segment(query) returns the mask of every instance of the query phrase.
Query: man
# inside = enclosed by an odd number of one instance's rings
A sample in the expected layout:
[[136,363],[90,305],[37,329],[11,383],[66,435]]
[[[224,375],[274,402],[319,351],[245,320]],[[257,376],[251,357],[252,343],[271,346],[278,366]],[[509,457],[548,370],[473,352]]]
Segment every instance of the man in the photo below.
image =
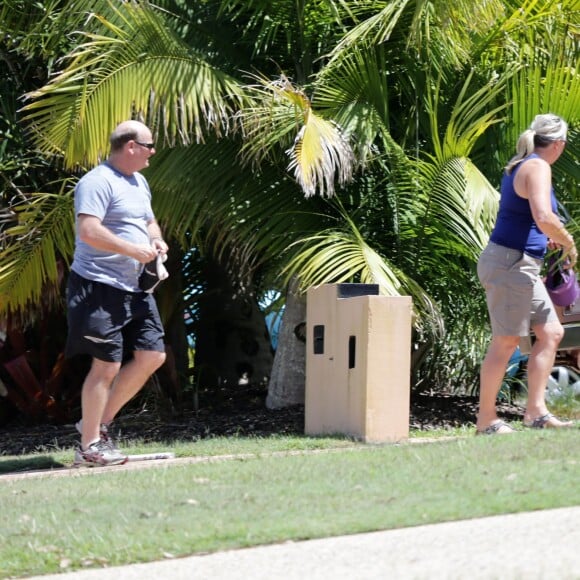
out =
[[67,342],[67,356],[82,353],[92,355],[92,364],[82,388],[82,419],[76,426],[81,433],[81,444],[75,451],[75,465],[112,465],[127,462],[127,456],[121,453],[108,434],[108,427],[118,412],[143,386],[149,377],[163,364],[165,357],[162,326],[153,294],[140,290],[138,281],[144,265],[167,253],[168,249],[152,211],[150,190],[146,179],[138,172],[149,165],[149,159],[155,152],[151,130],[138,121],[125,121],[118,125],[110,137],[111,152],[109,158],[80,179],[75,189],[76,245],[67,291],[69,332]]

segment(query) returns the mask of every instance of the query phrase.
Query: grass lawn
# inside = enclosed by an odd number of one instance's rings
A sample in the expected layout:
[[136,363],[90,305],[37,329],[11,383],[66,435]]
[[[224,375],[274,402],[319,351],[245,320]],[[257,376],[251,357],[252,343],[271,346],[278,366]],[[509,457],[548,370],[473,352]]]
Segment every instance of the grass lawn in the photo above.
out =
[[[14,479],[0,477],[0,577],[42,574],[72,569],[126,564],[245,546],[394,528],[514,512],[580,505],[580,429],[561,431],[527,431],[504,437],[474,437],[472,433],[431,443],[410,442],[399,445],[361,445],[346,439],[293,437],[215,439],[170,447],[179,456],[239,456],[228,460],[171,465],[162,463],[145,470],[85,469],[70,476]],[[70,463],[70,449],[49,455],[0,458],[0,473],[15,470],[15,462],[33,467]],[[125,449],[132,454],[153,451],[161,448],[136,442]],[[328,448],[333,452],[309,453]]]

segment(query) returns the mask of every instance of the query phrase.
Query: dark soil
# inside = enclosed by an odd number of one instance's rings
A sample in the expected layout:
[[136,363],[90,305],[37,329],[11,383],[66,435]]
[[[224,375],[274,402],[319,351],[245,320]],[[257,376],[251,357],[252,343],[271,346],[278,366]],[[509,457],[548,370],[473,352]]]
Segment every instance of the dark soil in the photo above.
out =
[[[143,410],[124,412],[115,423],[115,436],[124,439],[138,438],[146,442],[194,441],[205,438],[221,436],[267,436],[276,434],[299,435],[304,433],[304,406],[295,406],[279,410],[267,410],[262,392],[253,397],[246,392],[242,399],[222,394],[219,403],[177,417],[161,418],[160,413]],[[477,397],[439,394],[412,394],[410,421],[411,430],[427,430],[473,426],[477,409]],[[73,425],[27,425],[21,420],[14,420],[8,425],[0,426],[0,455],[18,455],[38,451],[72,447],[77,444],[78,434]],[[512,420],[522,418],[522,408],[505,403],[498,406],[499,414],[503,419]]]

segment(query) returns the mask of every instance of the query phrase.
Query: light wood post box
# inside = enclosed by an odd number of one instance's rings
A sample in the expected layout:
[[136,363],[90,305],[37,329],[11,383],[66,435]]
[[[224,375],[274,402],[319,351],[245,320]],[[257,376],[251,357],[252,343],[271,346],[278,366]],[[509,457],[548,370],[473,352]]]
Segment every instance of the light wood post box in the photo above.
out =
[[307,336],[305,412],[305,433],[311,435],[334,434],[349,435],[366,442],[393,442],[407,438],[409,434],[412,303],[410,296],[394,297],[378,296],[378,285],[356,284],[329,284],[311,288],[307,294]]

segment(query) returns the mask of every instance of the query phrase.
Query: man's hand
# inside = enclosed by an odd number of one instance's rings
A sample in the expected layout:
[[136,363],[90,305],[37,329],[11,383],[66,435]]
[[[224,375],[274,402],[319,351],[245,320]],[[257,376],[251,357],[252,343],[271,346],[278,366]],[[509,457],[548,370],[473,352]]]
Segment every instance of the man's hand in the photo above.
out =
[[151,245],[147,244],[139,244],[134,246],[134,252],[130,255],[138,261],[143,264],[149,263],[157,257],[159,251]]
[[151,239],[151,243],[152,247],[156,249],[157,253],[163,255],[167,254],[169,248],[165,241],[161,238],[160,237],[156,237]]

